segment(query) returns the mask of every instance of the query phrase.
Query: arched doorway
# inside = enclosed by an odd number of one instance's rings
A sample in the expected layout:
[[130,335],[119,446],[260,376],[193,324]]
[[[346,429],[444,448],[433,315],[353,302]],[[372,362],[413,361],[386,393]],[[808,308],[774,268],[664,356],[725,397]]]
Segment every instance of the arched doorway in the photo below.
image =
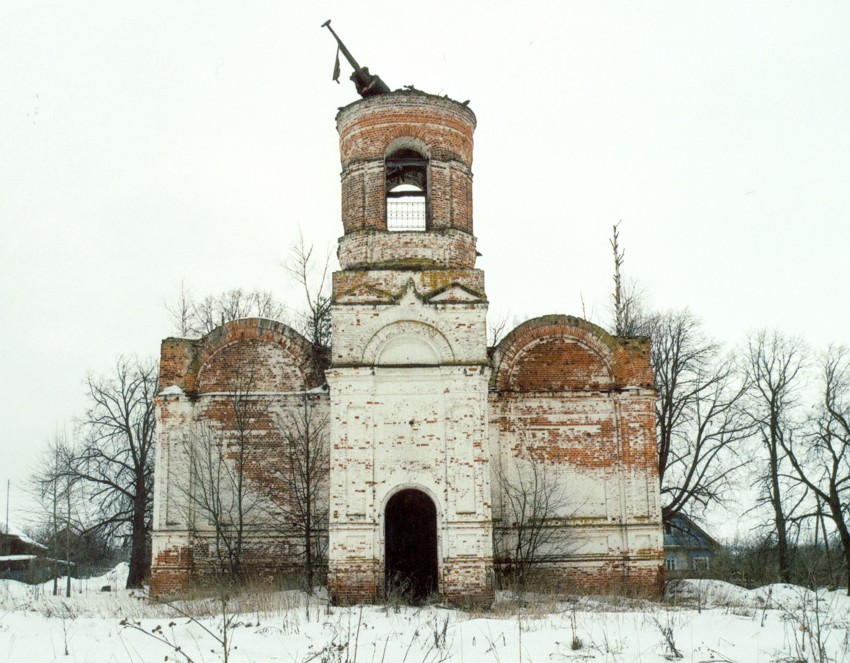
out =
[[385,585],[387,593],[398,592],[404,599],[417,604],[437,592],[437,531],[436,508],[432,500],[423,492],[415,489],[405,489],[394,495],[387,504],[385,512]]

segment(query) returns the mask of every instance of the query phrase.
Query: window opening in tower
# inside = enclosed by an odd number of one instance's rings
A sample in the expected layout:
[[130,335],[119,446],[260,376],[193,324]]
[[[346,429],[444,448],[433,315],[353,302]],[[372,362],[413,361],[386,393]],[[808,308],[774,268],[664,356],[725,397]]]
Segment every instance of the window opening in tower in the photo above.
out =
[[428,207],[427,190],[428,160],[413,150],[403,149],[396,152],[386,159],[386,183],[387,229],[391,231],[426,231],[428,223]]

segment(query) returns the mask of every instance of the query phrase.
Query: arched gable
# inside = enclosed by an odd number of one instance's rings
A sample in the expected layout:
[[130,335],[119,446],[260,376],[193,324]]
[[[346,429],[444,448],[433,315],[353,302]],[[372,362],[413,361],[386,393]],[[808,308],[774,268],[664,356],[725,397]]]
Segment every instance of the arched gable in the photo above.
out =
[[510,332],[494,351],[492,362],[491,389],[498,391],[539,392],[582,390],[606,390],[631,386],[652,386],[647,339],[630,339],[625,342],[612,336],[599,327],[582,319],[563,315],[549,315],[527,321]]
[[288,392],[314,388],[324,383],[321,361],[311,344],[300,334],[284,324],[265,319],[249,318],[225,323],[200,340],[199,349],[189,367],[185,380],[186,390],[196,394],[242,390],[258,392]]

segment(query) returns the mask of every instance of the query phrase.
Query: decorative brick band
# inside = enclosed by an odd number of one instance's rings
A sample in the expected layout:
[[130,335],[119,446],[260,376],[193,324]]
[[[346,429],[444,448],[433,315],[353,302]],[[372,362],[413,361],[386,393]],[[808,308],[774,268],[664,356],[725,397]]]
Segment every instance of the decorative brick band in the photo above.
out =
[[473,269],[477,258],[475,237],[464,231],[450,229],[444,231],[424,232],[393,232],[382,230],[365,230],[353,231],[340,238],[338,253],[341,267],[346,270],[369,269]]

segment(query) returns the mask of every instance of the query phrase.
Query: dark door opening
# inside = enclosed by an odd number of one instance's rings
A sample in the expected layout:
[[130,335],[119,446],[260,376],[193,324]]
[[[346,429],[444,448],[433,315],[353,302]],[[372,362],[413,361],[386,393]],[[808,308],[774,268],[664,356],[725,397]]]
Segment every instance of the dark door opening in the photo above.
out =
[[406,489],[393,496],[387,504],[385,515],[385,588],[388,596],[394,593],[410,603],[420,603],[437,592],[437,534],[435,505],[425,493],[414,489]]

